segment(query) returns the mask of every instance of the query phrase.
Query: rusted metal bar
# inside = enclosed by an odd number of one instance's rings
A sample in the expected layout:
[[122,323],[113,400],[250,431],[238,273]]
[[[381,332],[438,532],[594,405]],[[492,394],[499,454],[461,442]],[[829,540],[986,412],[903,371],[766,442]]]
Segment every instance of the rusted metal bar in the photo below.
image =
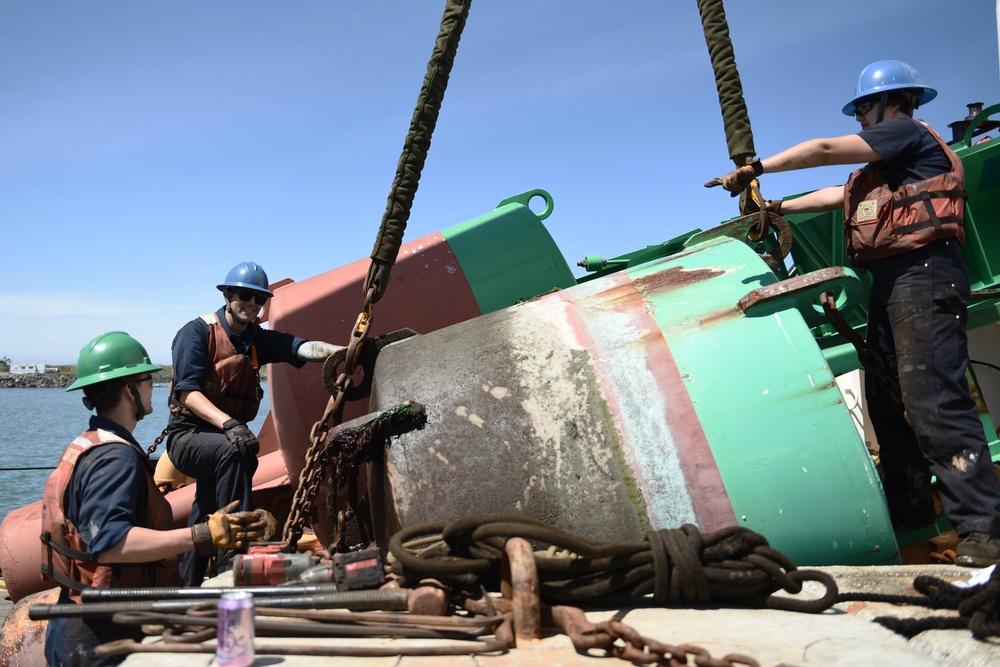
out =
[[374,442],[381,442],[390,438],[422,427],[426,422],[426,413],[423,405],[413,401],[407,401],[389,409],[366,415],[344,423],[331,430],[326,442],[327,448],[343,453],[354,463],[364,450]]
[[[83,603],[155,600],[192,599],[218,598],[224,593],[233,591],[233,587],[176,588],[162,587],[164,588],[150,587],[152,588],[118,589],[88,588],[80,592]],[[315,595],[339,592],[337,584],[324,584],[257,586],[248,586],[239,588],[253,594],[255,598],[303,595]]]
[[[376,618],[370,618],[368,624],[328,622],[313,620],[298,620],[299,617],[283,620],[267,616],[266,611],[263,616],[257,613],[254,623],[256,636],[301,637],[383,637],[467,640],[475,639],[485,631],[482,627],[469,630],[461,628],[449,628],[439,629],[397,624],[390,622],[376,623]],[[217,616],[197,616],[151,612],[123,612],[114,615],[111,620],[121,625],[143,626],[162,625],[176,629],[205,628],[216,628]]]
[[516,642],[541,640],[541,620],[540,616],[541,604],[538,574],[532,546],[526,539],[519,537],[512,537],[505,542],[502,564],[502,576],[501,591],[504,597],[513,600],[513,619]]
[[[391,646],[351,646],[307,644],[288,644],[276,645],[259,643],[255,643],[255,654],[260,655],[303,655],[341,657],[441,656],[452,655],[474,655],[506,652],[508,647],[500,641],[490,641],[460,644],[450,644],[437,646],[417,645],[402,645],[395,643]],[[133,640],[128,639],[115,641],[100,645],[95,650],[96,655],[104,657],[128,655],[134,653],[213,653],[217,650],[214,644],[152,643],[139,643]]]
[[256,607],[257,616],[285,617],[305,619],[327,623],[353,623],[361,625],[391,625],[395,627],[418,627],[426,629],[447,630],[458,630],[477,635],[494,628],[502,621],[502,616],[480,616],[470,617],[425,615],[405,613],[381,612],[357,612],[333,610],[298,610]]
[[[301,609],[337,609],[399,611],[407,611],[411,591],[407,589],[385,589],[373,591],[349,591],[316,595],[273,597],[267,599],[267,606]],[[29,620],[44,620],[52,618],[85,617],[106,617],[122,612],[143,612],[182,613],[196,606],[209,602],[215,602],[213,598],[182,600],[116,602],[73,604],[34,605],[29,610]]]

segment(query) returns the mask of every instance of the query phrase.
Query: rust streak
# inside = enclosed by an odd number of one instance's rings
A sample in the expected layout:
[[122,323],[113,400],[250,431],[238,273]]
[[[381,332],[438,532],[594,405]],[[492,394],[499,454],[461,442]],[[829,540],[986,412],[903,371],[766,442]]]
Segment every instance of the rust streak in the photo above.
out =
[[671,267],[671,268],[646,275],[635,279],[634,283],[637,289],[644,293],[654,292],[686,286],[714,278],[725,273],[720,269],[697,269],[687,270],[682,267]]
[[740,317],[741,313],[738,308],[733,307],[723,310],[713,312],[703,316],[698,319],[698,324],[700,328],[706,329],[726,320],[733,319]]

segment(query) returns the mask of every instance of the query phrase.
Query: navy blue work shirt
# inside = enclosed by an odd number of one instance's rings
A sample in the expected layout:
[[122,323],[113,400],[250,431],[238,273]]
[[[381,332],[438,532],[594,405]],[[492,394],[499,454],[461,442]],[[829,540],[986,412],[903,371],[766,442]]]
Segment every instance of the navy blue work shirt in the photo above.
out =
[[[123,539],[132,527],[144,527],[147,510],[147,470],[152,471],[148,456],[129,431],[111,419],[99,416],[91,416],[89,430],[99,429],[111,432],[128,443],[109,443],[88,450],[80,456],[67,488],[64,500],[65,515],[77,528],[92,561]],[[140,628],[115,624],[106,618],[67,617],[50,619],[47,624],[44,649],[48,664],[69,667],[100,667],[120,664],[125,657],[98,658],[93,651],[94,647],[102,643],[129,638],[140,642],[143,635]],[[73,604],[68,587],[61,586],[58,603]]]
[[[173,400],[181,391],[202,391],[202,382],[212,368],[213,360],[208,358],[209,325],[199,317],[187,323],[178,331],[172,343],[173,385]],[[299,369],[307,363],[296,357],[296,352],[306,340],[290,334],[266,329],[255,323],[250,323],[242,335],[234,334],[225,316],[225,305],[215,312],[221,324],[239,354],[248,354],[252,343],[256,346],[257,359],[261,366],[270,363],[289,363]],[[168,434],[171,438],[175,432],[189,429],[196,426],[205,427],[204,421],[197,418],[173,415],[168,426]]]
[[914,119],[907,117],[900,117],[884,121],[858,134],[869,146],[883,157],[882,163],[888,187],[893,191],[909,183],[921,181],[951,170],[951,164],[943,149],[930,133]]
[[133,526],[145,527],[147,511],[147,470],[152,473],[151,464],[145,452],[129,431],[111,419],[92,415],[88,428],[110,431],[130,444],[112,443],[93,448],[81,455],[67,489],[65,500],[65,515],[77,528],[86,545],[86,551],[92,560],[118,543]]

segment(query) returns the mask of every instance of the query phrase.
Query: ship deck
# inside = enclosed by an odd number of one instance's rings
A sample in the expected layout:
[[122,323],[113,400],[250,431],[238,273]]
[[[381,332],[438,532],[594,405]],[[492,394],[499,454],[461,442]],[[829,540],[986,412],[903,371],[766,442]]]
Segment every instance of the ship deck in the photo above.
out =
[[[969,630],[928,630],[909,640],[871,621],[878,616],[912,617],[957,616],[957,612],[927,609],[917,606],[870,602],[846,602],[818,615],[773,610],[704,607],[692,608],[647,608],[588,611],[589,620],[600,621],[615,615],[647,637],[671,645],[691,644],[702,647],[717,659],[733,653],[753,657],[760,665],[843,666],[865,664],[920,666],[958,665],[975,667],[1000,664],[1000,637],[985,641],[975,639]],[[627,664],[596,651],[586,655],[575,652],[567,635],[550,632],[542,640],[496,655],[445,657],[331,657],[258,654],[255,665],[406,667],[447,666],[462,667],[521,666],[568,667]],[[913,582],[918,575],[929,575],[950,582],[970,579],[977,571],[949,565],[909,565],[903,566],[817,567],[833,576],[841,592],[914,595]],[[214,654],[142,654],[132,654],[123,664],[128,667],[207,667],[216,664]],[[376,646],[409,645],[418,640],[259,638],[257,642],[338,646]],[[226,583],[221,577],[215,585]]]

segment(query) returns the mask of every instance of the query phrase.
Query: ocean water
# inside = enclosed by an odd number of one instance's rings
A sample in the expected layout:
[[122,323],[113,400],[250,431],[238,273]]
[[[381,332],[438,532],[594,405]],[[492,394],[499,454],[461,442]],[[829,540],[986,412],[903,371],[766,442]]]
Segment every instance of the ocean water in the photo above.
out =
[[[82,404],[80,391],[68,392],[60,388],[0,388],[0,492],[0,523],[13,510],[41,499],[45,483],[66,446],[87,427],[90,413]],[[167,400],[168,386],[162,385],[153,388],[153,412],[137,424],[134,434],[144,449],[150,446],[163,430],[168,422]],[[255,432],[259,430],[269,409],[269,399],[266,381],[263,385],[265,394],[258,417],[249,427]],[[152,456],[157,457],[165,450],[162,442]]]

